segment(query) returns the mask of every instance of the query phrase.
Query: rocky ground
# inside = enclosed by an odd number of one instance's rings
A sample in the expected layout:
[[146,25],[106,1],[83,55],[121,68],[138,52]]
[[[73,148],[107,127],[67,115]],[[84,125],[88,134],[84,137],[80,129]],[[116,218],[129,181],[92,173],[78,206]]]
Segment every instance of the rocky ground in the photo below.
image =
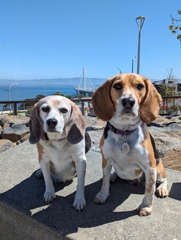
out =
[[[155,121],[148,125],[151,133],[155,140],[156,146],[159,153],[163,160],[164,166],[168,168],[176,170],[181,171],[181,116],[174,117],[168,118],[164,116],[159,116]],[[4,151],[11,147],[13,147],[22,142],[27,140],[29,136],[26,128],[26,124],[29,120],[29,117],[21,116],[10,115],[4,114],[6,115],[0,115],[0,129],[1,133],[0,142],[0,152]],[[99,142],[103,132],[106,123],[96,117],[85,116],[86,127],[92,141],[92,145],[91,150],[100,152],[99,146]],[[5,139],[1,136],[7,136],[7,132],[14,126],[14,129],[18,128],[18,131],[20,131],[19,126],[23,127],[23,132],[18,133],[18,141],[13,140],[14,136],[9,139]]]

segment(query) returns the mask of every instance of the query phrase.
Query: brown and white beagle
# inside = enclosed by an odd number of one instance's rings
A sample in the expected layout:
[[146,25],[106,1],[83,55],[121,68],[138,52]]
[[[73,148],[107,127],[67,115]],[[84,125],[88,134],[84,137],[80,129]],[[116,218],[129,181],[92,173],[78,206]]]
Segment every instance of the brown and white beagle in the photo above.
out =
[[[102,158],[103,178],[102,187],[100,191],[95,197],[94,201],[97,203],[104,203],[109,195],[110,180],[112,183],[118,176],[123,179],[130,180],[139,180],[145,173],[145,196],[141,204],[138,208],[138,212],[140,216],[143,216],[151,214],[153,206],[153,200],[157,181],[161,183],[157,189],[157,192],[160,197],[164,197],[168,196],[166,175],[161,159],[157,158],[153,140],[146,124],[156,119],[161,105],[162,99],[160,95],[155,88],[149,79],[143,77],[137,74],[119,74],[112,78],[107,80],[104,84],[99,87],[93,95],[92,100],[93,108],[96,115],[101,119],[107,122],[100,144]],[[113,165],[115,172],[110,175],[112,167]]]
[[43,174],[46,190],[45,188],[44,198],[47,203],[51,201],[56,197],[51,175],[60,182],[65,182],[72,179],[77,173],[77,190],[73,204],[73,205],[78,211],[85,207],[86,203],[84,195],[84,186],[86,167],[86,157],[85,153],[90,149],[90,139],[88,135],[85,131],[85,125],[83,117],[77,105],[65,97],[59,96],[50,96],[42,99],[35,105],[29,122],[30,130],[30,136],[29,140],[31,144],[37,144],[38,153],[41,170],[37,171],[37,176],[39,177]]

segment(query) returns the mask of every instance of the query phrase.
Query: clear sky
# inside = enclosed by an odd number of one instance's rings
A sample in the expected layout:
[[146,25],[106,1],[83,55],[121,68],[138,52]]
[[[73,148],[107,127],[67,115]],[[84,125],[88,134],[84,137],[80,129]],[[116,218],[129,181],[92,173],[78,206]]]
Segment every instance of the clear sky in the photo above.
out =
[[[123,72],[131,72],[132,62],[133,56],[137,56],[138,46],[138,29],[135,19],[141,15],[146,17],[142,30],[140,68],[140,74],[152,79],[161,79],[166,78],[170,69],[174,69],[173,72],[176,78],[181,78],[181,52],[180,43],[176,38],[168,29],[168,25],[171,23],[170,14],[177,18],[181,17],[177,14],[177,10],[181,9],[181,0],[0,0],[0,79],[40,79],[44,78],[79,77],[84,66],[88,77],[108,78],[113,76],[119,72],[118,67]],[[134,60],[134,72],[137,72],[137,59]]]

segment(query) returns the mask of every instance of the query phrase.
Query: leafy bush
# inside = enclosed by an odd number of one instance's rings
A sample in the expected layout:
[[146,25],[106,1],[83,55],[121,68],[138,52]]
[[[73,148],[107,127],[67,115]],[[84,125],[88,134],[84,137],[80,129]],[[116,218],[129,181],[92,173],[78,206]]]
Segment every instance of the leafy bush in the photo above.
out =
[[33,106],[29,108],[28,108],[26,113],[27,115],[31,115],[32,112],[34,107]]

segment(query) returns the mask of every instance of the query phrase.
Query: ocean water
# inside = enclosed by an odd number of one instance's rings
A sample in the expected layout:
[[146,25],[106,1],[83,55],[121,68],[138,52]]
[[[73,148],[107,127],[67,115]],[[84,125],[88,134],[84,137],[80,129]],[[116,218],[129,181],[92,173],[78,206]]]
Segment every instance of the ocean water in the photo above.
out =
[[[27,99],[34,98],[39,94],[41,94],[45,96],[48,96],[56,92],[60,92],[66,96],[67,95],[75,96],[76,94],[74,87],[70,86],[61,86],[63,85],[53,86],[22,86],[14,85],[10,88],[11,94],[11,100],[23,100]],[[8,84],[7,86],[3,85],[1,86],[0,84],[0,101],[9,101],[9,97]]]
[[[40,94],[46,96],[48,96],[56,92],[60,92],[65,95],[63,96],[70,95],[73,97],[76,95],[76,91],[73,86],[54,85],[48,86],[49,85],[43,86],[32,86],[14,85],[10,88],[11,100],[22,100],[34,98],[38,95]],[[8,86],[10,85],[0,85],[0,101],[9,101],[9,95]],[[0,110],[1,112],[3,106],[1,103],[0,106]]]

